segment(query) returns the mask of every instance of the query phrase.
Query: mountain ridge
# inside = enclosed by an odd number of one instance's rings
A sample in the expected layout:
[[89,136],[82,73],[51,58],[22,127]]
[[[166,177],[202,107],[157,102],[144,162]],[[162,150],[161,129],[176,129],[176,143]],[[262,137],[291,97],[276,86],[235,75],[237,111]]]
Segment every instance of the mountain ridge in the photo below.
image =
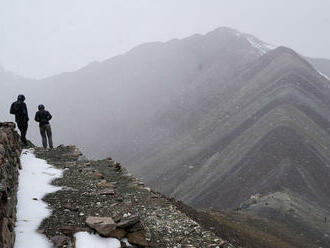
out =
[[[313,76],[318,76],[318,74],[315,74],[315,71],[312,71],[314,69],[308,65],[310,64],[302,63],[303,64],[301,65],[308,66],[308,68],[313,72],[314,72],[315,75]],[[226,111],[228,116],[228,114],[231,115],[235,113],[230,113],[230,111]],[[283,65],[283,68],[287,68],[287,66],[285,65]],[[243,98],[245,97],[236,97],[238,99]],[[245,103],[239,105],[243,105],[243,106],[247,104]],[[232,103],[232,105],[234,105],[237,103]],[[318,93],[321,94],[320,90]],[[235,107],[234,110],[232,111],[235,111]],[[251,92],[253,92],[252,89]],[[232,97],[232,95],[229,96]],[[327,99],[325,98],[324,98],[322,99]],[[240,111],[241,110],[237,111],[240,112]],[[290,80],[289,81],[290,83]]]
[[[213,208],[218,211],[235,209],[240,213],[262,218],[267,217],[271,223],[280,222],[295,234],[292,223],[296,223],[309,240],[319,239],[326,243],[329,230],[327,226],[319,225],[320,216],[328,215],[329,201],[326,183],[330,180],[329,168],[330,156],[328,149],[330,145],[330,83],[309,60],[289,48],[281,47],[273,49],[258,39],[231,29],[221,28],[204,36],[195,35],[187,39],[147,44],[136,48],[127,53],[100,63],[93,64],[73,73],[69,73],[19,86],[19,93],[24,92],[28,101],[36,103],[43,102],[55,117],[52,123],[54,133],[62,143],[73,143],[96,157],[106,157],[110,154],[156,190],[178,198],[195,207]],[[0,98],[8,104],[8,96],[17,95],[5,88],[6,98]],[[302,230],[314,230],[310,235]],[[321,60],[321,65],[326,65],[326,61]]]

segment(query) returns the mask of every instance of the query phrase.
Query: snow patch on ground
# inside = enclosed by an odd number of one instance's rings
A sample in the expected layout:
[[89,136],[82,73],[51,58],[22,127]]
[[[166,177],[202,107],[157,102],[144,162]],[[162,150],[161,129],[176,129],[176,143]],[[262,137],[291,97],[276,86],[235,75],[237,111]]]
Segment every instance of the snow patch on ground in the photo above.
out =
[[320,75],[328,80],[330,80],[328,76],[321,72],[317,70],[317,71]]
[[263,55],[271,50],[275,49],[276,47],[272,45],[265,43],[259,40],[253,36],[251,35],[246,35],[246,38],[250,44],[254,47],[259,50],[261,56],[262,55]]
[[76,248],[120,248],[121,246],[120,241],[116,239],[112,238],[103,238],[98,235],[94,235],[86,232],[79,232],[74,235],[76,239]]
[[[52,245],[48,239],[43,235],[38,233],[37,230],[42,220],[50,215],[50,211],[46,203],[41,200],[46,194],[59,190],[61,188],[50,185],[51,181],[62,176],[62,171],[54,168],[45,161],[46,160],[37,159],[33,153],[33,149],[28,150],[23,150],[20,158],[23,169],[20,171],[18,193],[17,220],[15,229],[16,235],[15,248],[29,248],[36,247],[41,248],[48,247],[52,247]],[[38,200],[33,200],[34,197]]]
[[326,79],[330,81],[329,77],[328,76],[317,69],[316,66],[315,66],[311,64],[311,65],[316,72],[320,75]]

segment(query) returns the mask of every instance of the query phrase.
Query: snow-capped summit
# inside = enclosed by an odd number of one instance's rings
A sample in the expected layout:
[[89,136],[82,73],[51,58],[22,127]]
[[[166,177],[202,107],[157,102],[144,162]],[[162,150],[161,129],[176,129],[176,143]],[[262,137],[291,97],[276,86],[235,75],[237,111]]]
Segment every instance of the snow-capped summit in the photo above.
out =
[[211,35],[217,35],[220,37],[233,36],[231,37],[236,36],[237,38],[246,40],[251,46],[259,51],[260,55],[263,55],[269,51],[274,49],[277,47],[275,46],[265,42],[250,34],[241,32],[237,30],[227,27],[221,27],[207,34],[206,35],[206,36]]

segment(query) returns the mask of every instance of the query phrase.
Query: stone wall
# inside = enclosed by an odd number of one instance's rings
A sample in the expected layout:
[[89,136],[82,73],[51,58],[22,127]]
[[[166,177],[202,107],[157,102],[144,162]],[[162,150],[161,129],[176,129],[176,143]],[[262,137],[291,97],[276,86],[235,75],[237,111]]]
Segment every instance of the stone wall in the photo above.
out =
[[15,236],[14,229],[16,218],[17,189],[18,183],[18,171],[20,167],[20,159],[21,147],[19,139],[19,136],[15,130],[15,123],[0,123],[0,248],[10,248],[14,246]]

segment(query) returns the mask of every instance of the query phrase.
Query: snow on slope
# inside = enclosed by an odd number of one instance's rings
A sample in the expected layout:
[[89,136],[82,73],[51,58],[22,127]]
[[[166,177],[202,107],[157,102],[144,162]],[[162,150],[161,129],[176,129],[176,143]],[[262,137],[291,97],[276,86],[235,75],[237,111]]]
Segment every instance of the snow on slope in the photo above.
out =
[[47,204],[41,200],[46,194],[57,191],[60,188],[53,186],[49,183],[56,178],[62,176],[62,171],[54,168],[46,163],[46,161],[36,158],[32,149],[28,150],[23,150],[21,157],[22,170],[20,172],[18,194],[17,217],[16,227],[15,229],[16,235],[15,248],[29,248],[36,247],[40,248],[49,247],[53,247],[47,238],[36,231],[38,228],[42,220],[50,214],[50,210],[47,208]]
[[318,70],[317,71],[320,75],[328,80],[330,80],[328,76]]
[[251,35],[245,34],[246,38],[251,45],[260,51],[260,55],[263,55],[269,51],[275,49],[276,47],[274,46],[261,41],[255,37]]
[[235,35],[239,37],[244,37],[251,45],[251,46],[255,48],[259,51],[260,55],[263,55],[271,50],[276,49],[277,47],[267,43],[260,40],[254,36],[250,34],[244,33],[242,33],[238,31],[233,29],[233,32],[235,32]]

